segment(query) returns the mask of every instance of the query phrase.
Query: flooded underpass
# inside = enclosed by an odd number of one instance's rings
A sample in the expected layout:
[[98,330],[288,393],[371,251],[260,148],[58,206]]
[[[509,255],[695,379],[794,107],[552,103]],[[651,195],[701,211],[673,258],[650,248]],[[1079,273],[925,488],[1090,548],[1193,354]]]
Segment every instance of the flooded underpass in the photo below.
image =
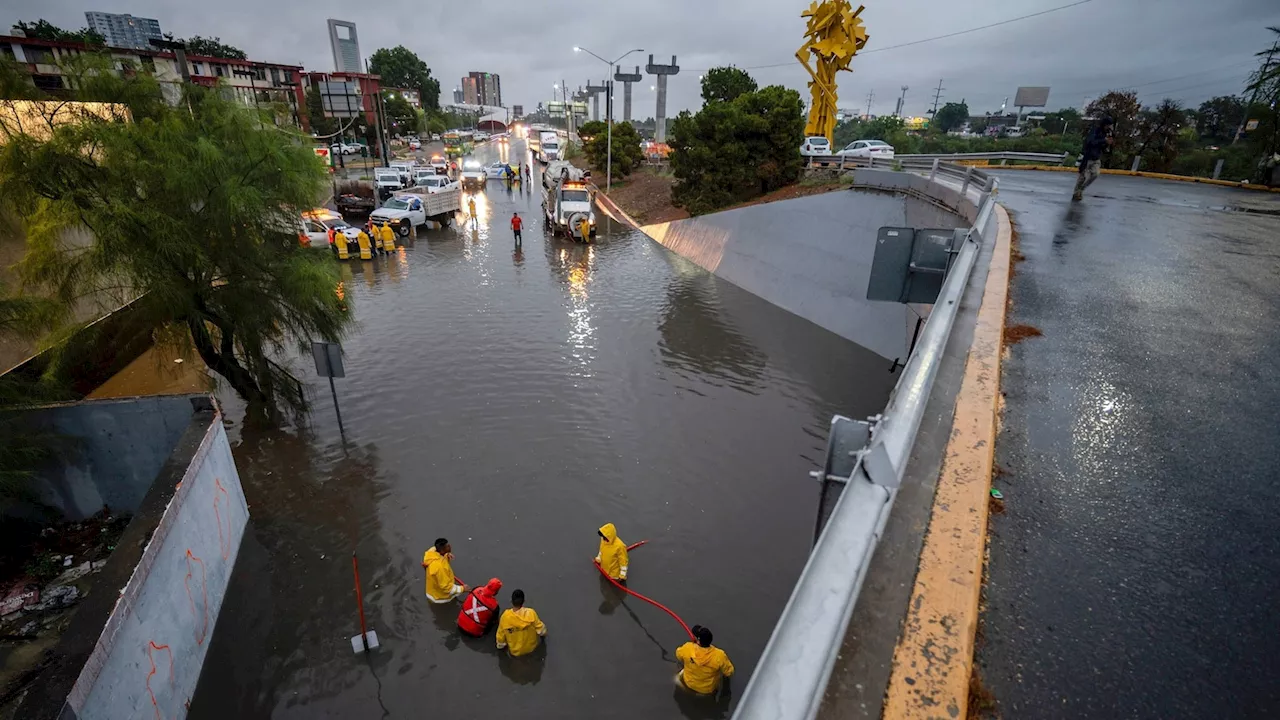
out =
[[[688,622],[709,625],[738,669],[730,690],[740,694],[804,563],[813,531],[816,487],[805,475],[820,464],[831,414],[866,416],[882,409],[895,379],[888,361],[711,275],[641,235],[603,219],[597,244],[584,246],[543,236],[537,188],[506,188],[495,179],[476,198],[478,220],[420,234],[392,257],[343,265],[342,291],[353,301],[357,323],[344,343],[347,377],[336,382],[346,437],[340,436],[327,386],[300,360],[315,401],[306,427],[263,431],[232,427],[234,452],[250,509],[250,524],[190,713],[193,718],[367,718],[452,713],[533,717],[724,717],[732,702],[695,699],[674,688],[674,649],[686,639],[676,622],[649,605],[619,597],[592,566],[599,525],[613,521],[626,541],[650,540],[631,555],[630,587],[668,605]],[[492,634],[476,641],[455,630],[456,605],[434,606],[425,601],[422,553],[440,535],[453,542],[455,574],[472,584],[500,577],[504,609],[512,589],[521,588],[549,628],[544,651],[516,660],[496,652]],[[359,633],[351,569],[351,552],[358,551],[369,624],[383,645],[368,657],[352,655],[349,638]],[[514,248],[508,221],[515,210],[525,218],[523,250]]]

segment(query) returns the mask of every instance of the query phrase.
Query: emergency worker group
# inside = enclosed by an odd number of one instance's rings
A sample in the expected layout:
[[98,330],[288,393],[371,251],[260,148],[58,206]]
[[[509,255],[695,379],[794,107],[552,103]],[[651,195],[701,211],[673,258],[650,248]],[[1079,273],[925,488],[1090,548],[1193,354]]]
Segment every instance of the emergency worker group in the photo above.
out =
[[[522,589],[514,589],[510,595],[511,607],[502,611],[499,604],[500,579],[493,578],[483,585],[470,588],[455,577],[452,567],[452,547],[447,539],[440,538],[424,553],[422,564],[425,570],[425,593],[428,601],[439,605],[461,601],[457,622],[459,630],[472,637],[483,637],[497,620],[495,637],[497,649],[507,651],[513,658],[533,653],[547,632],[547,627],[534,609],[525,605],[526,597]],[[733,675],[734,667],[725,652],[712,644],[713,635],[710,629],[695,624],[690,629],[694,639],[679,647],[675,654],[680,669],[675,679],[683,688],[700,695],[714,695],[721,688],[722,680]],[[614,523],[606,523],[598,529],[599,549],[594,560],[608,577],[619,584],[626,584],[630,565],[627,544],[620,538]]]

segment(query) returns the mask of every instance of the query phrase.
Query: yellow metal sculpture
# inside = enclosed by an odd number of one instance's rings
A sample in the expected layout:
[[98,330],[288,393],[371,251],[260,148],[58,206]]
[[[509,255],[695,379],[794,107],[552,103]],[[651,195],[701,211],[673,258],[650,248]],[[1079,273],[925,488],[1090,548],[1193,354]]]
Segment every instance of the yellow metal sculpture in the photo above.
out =
[[808,84],[811,91],[811,101],[806,128],[806,136],[824,136],[832,143],[837,111],[837,96],[835,76],[838,71],[849,70],[850,61],[867,42],[868,36],[859,15],[865,7],[859,6],[855,12],[848,0],[824,0],[812,3],[802,16],[808,18],[805,43],[795,55],[813,79]]

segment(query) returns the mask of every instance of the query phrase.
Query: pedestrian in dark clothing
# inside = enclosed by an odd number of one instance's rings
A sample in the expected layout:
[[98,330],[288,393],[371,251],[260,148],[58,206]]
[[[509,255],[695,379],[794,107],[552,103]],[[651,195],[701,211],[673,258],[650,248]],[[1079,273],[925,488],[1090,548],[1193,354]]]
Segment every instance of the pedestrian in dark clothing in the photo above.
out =
[[1109,117],[1102,117],[1085,138],[1079,164],[1079,172],[1073,195],[1073,202],[1082,200],[1084,190],[1095,181],[1100,173],[1101,159],[1104,152],[1110,148],[1114,141],[1112,134],[1113,120]]

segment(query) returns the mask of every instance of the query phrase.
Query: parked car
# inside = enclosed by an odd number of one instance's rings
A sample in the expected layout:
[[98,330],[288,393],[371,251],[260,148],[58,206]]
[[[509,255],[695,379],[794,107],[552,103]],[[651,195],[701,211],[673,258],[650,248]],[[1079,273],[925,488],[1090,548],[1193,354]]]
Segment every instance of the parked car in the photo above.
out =
[[444,157],[438,154],[435,154],[430,158],[429,165],[437,174],[447,174],[450,169],[450,164]]
[[349,226],[339,213],[326,209],[320,208],[303,212],[301,216],[302,229],[300,234],[306,237],[308,246],[315,248],[325,248],[329,246],[328,233],[331,228],[336,232],[341,232]]
[[347,143],[333,143],[330,147],[331,152],[335,154],[350,155],[359,154],[362,148],[361,144]]
[[850,157],[879,158],[892,159],[894,155],[894,147],[881,140],[858,140],[848,145],[836,154]]
[[488,179],[502,179],[506,176],[507,163],[495,162],[485,167],[485,172]]
[[821,136],[812,136],[806,137],[800,148],[800,154],[806,157],[831,155],[831,148],[830,144],[826,138]]
[[421,149],[421,143],[417,138],[408,140],[408,146],[409,150],[413,151],[417,151]]

